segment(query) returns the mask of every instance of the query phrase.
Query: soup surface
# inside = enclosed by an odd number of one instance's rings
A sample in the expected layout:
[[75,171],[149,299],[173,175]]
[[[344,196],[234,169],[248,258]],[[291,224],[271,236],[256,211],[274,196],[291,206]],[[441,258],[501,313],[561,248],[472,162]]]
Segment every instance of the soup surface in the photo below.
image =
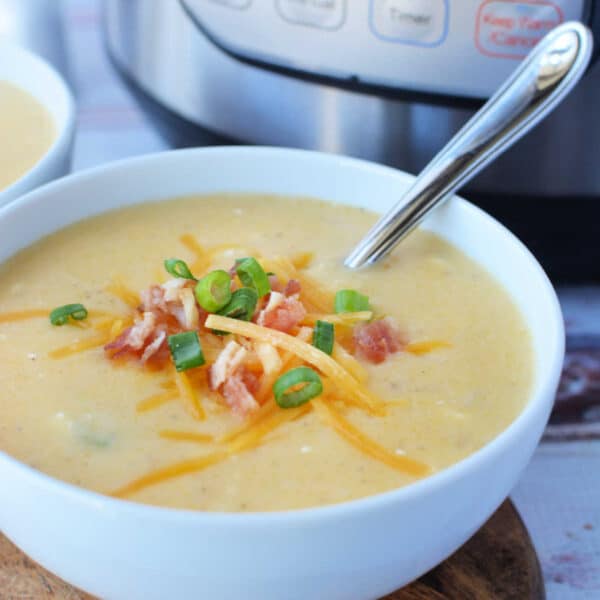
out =
[[[394,254],[375,267],[351,273],[340,265],[343,257],[377,217],[368,211],[312,200],[237,195],[179,199],[129,208],[78,223],[31,246],[0,268],[0,448],[37,469],[80,486],[150,504],[218,511],[256,511],[289,509],[340,502],[400,487],[415,481],[415,474],[396,467],[389,456],[425,464],[429,472],[439,471],[474,452],[508,426],[524,406],[532,379],[533,360],[529,332],[507,293],[477,264],[440,238],[426,231],[416,231]],[[128,316],[132,309],[115,294],[115,277],[136,292],[169,277],[162,268],[164,258],[177,257],[192,265],[200,259],[179,238],[188,232],[206,248],[217,247],[210,256],[211,267],[229,269],[237,257],[294,257],[303,294],[316,287],[325,295],[349,287],[365,294],[376,317],[392,316],[402,333],[403,347],[378,365],[356,356],[367,389],[385,405],[385,414],[373,414],[344,401],[344,393],[330,385],[331,399],[322,400],[319,411],[308,402],[300,414],[261,433],[258,442],[240,452],[231,449],[232,432],[257,429],[229,411],[202,380],[206,367],[192,381],[207,419],[197,420],[172,387],[173,369],[143,368],[134,361],[111,361],[102,349],[106,327],[118,328],[106,315]],[[80,301],[91,310],[88,320],[54,328],[46,316],[52,307]],[[327,405],[386,453],[386,458],[341,434],[323,407]],[[92,347],[71,353],[51,352],[82,340]],[[336,340],[351,340],[344,326],[335,326]],[[278,260],[265,261],[265,270],[278,271]],[[127,490],[129,483],[149,474],[150,479]],[[22,309],[40,309],[26,319]]]
[[51,116],[45,108],[27,92],[5,81],[0,81],[0,134],[5,142],[0,145],[0,191],[13,183],[31,169],[50,147],[55,137],[55,127]]

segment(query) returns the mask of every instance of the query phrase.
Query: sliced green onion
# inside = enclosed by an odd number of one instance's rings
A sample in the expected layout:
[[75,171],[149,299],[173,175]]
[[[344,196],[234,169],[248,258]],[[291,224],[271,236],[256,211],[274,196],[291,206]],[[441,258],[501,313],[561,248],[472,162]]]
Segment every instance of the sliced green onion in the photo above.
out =
[[271,291],[270,283],[267,275],[261,266],[255,258],[250,257],[236,261],[236,270],[237,274],[244,286],[255,289],[259,298],[262,297]]
[[209,273],[199,280],[195,288],[195,296],[200,306],[207,311],[211,313],[215,313],[229,303],[232,297],[231,286],[231,278],[230,274],[223,270],[216,270]]
[[218,311],[218,314],[224,316],[231,318],[245,321],[249,321],[252,317],[256,308],[258,300],[258,294],[253,288],[245,287],[234,291],[228,304]]
[[335,313],[357,312],[370,310],[369,298],[355,290],[345,289],[347,290],[340,290],[335,294],[334,307]]
[[204,364],[205,360],[200,343],[197,332],[192,331],[171,335],[167,339],[172,359],[177,371],[184,371]]
[[76,303],[78,304],[70,304],[59,307],[51,311],[50,316],[50,321],[52,325],[59,326],[66,324],[70,318],[77,320],[82,320],[88,317],[88,311],[82,304]]
[[186,263],[182,260],[174,258],[164,260],[164,266],[168,273],[175,277],[188,279],[192,280],[196,280]]
[[[217,314],[239,320],[250,321],[255,311],[258,300],[258,294],[254,289],[245,287],[234,291],[228,304],[218,311]],[[216,335],[223,336],[229,335],[229,332],[212,329],[212,333]]]
[[317,320],[314,329],[312,343],[315,347],[327,354],[331,355],[333,350],[334,342],[334,324],[325,321]]
[[[301,405],[321,394],[323,390],[323,386],[320,376],[313,369],[303,366],[292,369],[280,376],[275,382],[273,386],[273,391],[277,404],[282,408],[293,408]],[[287,391],[301,384],[305,384],[300,388],[292,391]]]

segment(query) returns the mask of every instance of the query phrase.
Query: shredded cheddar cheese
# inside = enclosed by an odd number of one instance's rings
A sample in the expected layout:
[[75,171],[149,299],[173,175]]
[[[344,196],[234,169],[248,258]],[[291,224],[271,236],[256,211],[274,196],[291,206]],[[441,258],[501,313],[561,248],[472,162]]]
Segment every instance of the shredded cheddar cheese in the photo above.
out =
[[206,416],[205,412],[197,395],[191,384],[187,374],[184,372],[179,372],[175,371],[175,380],[179,394],[188,410],[195,419],[200,420],[205,420]]
[[206,252],[204,248],[191,233],[187,233],[182,235],[181,235],[179,239],[182,244],[188,248],[191,252],[195,254],[197,258],[204,256]]
[[296,269],[300,269],[299,270],[307,268],[314,259],[314,252],[302,252],[294,255],[290,257],[290,261]]
[[[286,334],[273,327],[264,327],[248,321],[209,314],[203,327],[187,327],[198,332],[206,362],[204,366],[179,372],[170,367],[173,376],[159,383],[161,391],[138,402],[135,409],[138,414],[147,413],[179,398],[191,416],[200,422],[208,417],[200,398],[210,399],[220,393],[208,368],[218,360],[228,340],[209,331],[229,332],[245,350],[244,373],[258,384],[251,394],[256,403],[243,423],[219,436],[193,431],[162,429],[157,432],[159,437],[169,441],[219,445],[217,451],[156,469],[114,491],[113,496],[125,498],[158,484],[193,473],[199,472],[232,456],[260,446],[279,428],[300,418],[315,410],[320,420],[362,453],[412,477],[422,477],[430,471],[428,466],[411,458],[392,453],[359,430],[336,407],[353,406],[376,416],[384,415],[388,407],[407,406],[404,400],[384,401],[365,387],[370,372],[343,346],[354,347],[351,328],[358,323],[372,321],[373,311],[333,314],[334,295],[304,271],[314,258],[311,252],[299,253],[291,257],[262,258],[255,250],[225,244],[205,249],[192,234],[186,233],[178,239],[195,256],[191,269],[199,277],[212,267],[238,255],[252,255],[261,261],[263,269],[274,272],[282,283],[295,279],[300,283],[300,302],[309,311],[301,321],[299,316]],[[103,320],[92,325],[97,335],[49,352],[51,358],[60,358],[105,344],[118,338],[134,321],[134,314],[140,310],[140,296],[128,288],[118,277],[105,288],[133,309],[129,315],[116,315],[101,311],[92,311]],[[280,408],[273,395],[273,387],[277,379],[294,367],[310,365],[321,373],[323,394],[295,408]],[[318,320],[336,324],[336,338],[331,356],[312,345],[313,327]],[[447,342],[432,340],[408,344],[405,351],[418,355],[449,346]],[[0,314],[0,323],[48,315],[50,311],[42,308]],[[208,413],[226,409],[222,399],[207,404]],[[241,283],[234,275],[233,288]],[[207,378],[217,390],[208,389]]]
[[343,438],[363,453],[395,469],[415,477],[422,477],[430,473],[431,469],[423,463],[405,456],[401,456],[391,452],[368,437],[346,419],[330,404],[320,399],[312,399],[312,405],[322,421],[333,428]]
[[57,359],[64,358],[73,354],[102,346],[108,343],[111,339],[110,335],[105,334],[87,338],[87,339],[77,341],[66,346],[61,347],[51,351],[47,354],[50,358]]
[[[311,409],[309,404],[295,409],[281,410],[265,420],[253,430],[247,432],[245,436],[240,436],[228,445],[225,452],[220,451],[197,458],[176,463],[153,471],[112,492],[110,495],[119,498],[126,498],[151,486],[159,484],[174,478],[201,471],[224,460],[232,455],[255,448],[259,445],[264,437],[279,426],[302,416]],[[180,434],[180,432],[169,432],[169,434]]]
[[337,342],[335,342],[333,347],[332,358],[340,364],[344,368],[360,383],[366,383],[368,379],[368,373],[364,366],[349,353],[342,345]]
[[277,257],[273,258],[265,258],[260,262],[266,270],[274,272],[281,281],[286,281],[297,278],[297,271],[295,267],[289,259],[282,257]]
[[206,326],[213,329],[227,331],[241,336],[266,342],[293,353],[317,368],[330,378],[342,391],[364,409],[374,414],[385,414],[385,406],[383,402],[364,387],[351,375],[331,357],[307,343],[287,334],[251,323],[211,314],[206,321]]
[[3,313],[0,313],[0,323],[13,322],[32,318],[41,317],[48,317],[51,311],[52,310],[46,309],[29,309],[25,310],[21,310]]
[[200,457],[183,461],[152,471],[124,486],[110,493],[111,496],[119,498],[125,498],[141,491],[146,488],[166,481],[171,479],[198,472],[203,470],[226,459],[229,455],[224,452],[216,452]]
[[187,442],[206,443],[214,442],[214,437],[210,435],[196,432],[192,432],[172,430],[161,430],[159,433],[159,437],[170,440]]
[[131,290],[124,284],[120,278],[116,277],[106,286],[106,290],[122,300],[126,304],[132,308],[137,308],[140,304],[140,299],[139,295]]
[[195,255],[195,259],[191,266],[192,271],[197,274],[202,274],[207,270],[210,265],[210,258],[207,254],[204,248],[196,239],[192,234],[187,233],[182,235],[179,239],[182,244]]
[[114,322],[114,319],[110,318],[106,318],[93,325],[93,329],[99,332],[110,332]]
[[278,408],[273,397],[261,406],[259,410],[247,418],[244,423],[236,427],[222,435],[218,438],[218,442],[223,443],[231,441],[242,434],[254,428],[260,423],[272,415]]
[[[273,385],[280,374],[295,366],[300,366],[292,363],[298,362],[296,355],[290,352],[282,352],[280,367],[277,371],[265,372],[262,377],[260,387],[255,396],[259,404],[263,404],[272,393]],[[296,337],[296,338],[307,343],[313,333],[309,328],[302,328]]]
[[312,277],[305,273],[297,273],[296,277],[301,284],[303,301],[321,313],[330,314],[334,306],[334,294],[325,288]]
[[179,393],[176,388],[162,393],[155,394],[139,402],[136,406],[136,412],[139,414],[153,410],[179,397]]
[[254,447],[259,444],[264,437],[282,424],[295,420],[304,415],[311,410],[311,405],[308,403],[299,407],[290,409],[281,409],[276,406],[272,413],[265,418],[257,422],[243,433],[236,436],[235,439],[227,444],[227,449],[229,453],[234,454]]
[[441,340],[432,340],[428,341],[424,341],[411,343],[406,346],[405,349],[408,352],[417,355],[423,355],[431,352],[438,349],[447,348],[451,347],[451,343]]
[[115,339],[120,334],[123,329],[123,320],[119,319],[116,319],[112,324],[110,330],[110,335],[111,339]]

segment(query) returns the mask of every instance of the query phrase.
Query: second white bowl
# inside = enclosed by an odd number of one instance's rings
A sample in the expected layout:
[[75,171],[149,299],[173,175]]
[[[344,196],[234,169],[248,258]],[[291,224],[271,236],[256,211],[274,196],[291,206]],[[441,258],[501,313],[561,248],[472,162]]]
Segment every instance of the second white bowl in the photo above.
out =
[[29,51],[11,43],[0,43],[0,81],[7,81],[33,96],[49,113],[53,120],[56,132],[54,141],[50,147],[34,166],[15,182],[0,191],[0,206],[41,185],[68,173],[70,169],[73,144],[75,117],[75,105],[70,91],[62,77],[46,62]]

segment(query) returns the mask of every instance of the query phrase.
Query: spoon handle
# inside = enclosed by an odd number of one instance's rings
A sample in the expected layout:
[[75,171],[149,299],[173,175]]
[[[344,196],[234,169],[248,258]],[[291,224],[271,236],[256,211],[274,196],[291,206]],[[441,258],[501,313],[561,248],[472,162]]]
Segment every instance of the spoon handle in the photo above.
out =
[[571,90],[582,76],[590,60],[593,43],[590,31],[579,22],[568,22],[559,26],[546,35],[502,86],[447,144],[420,174],[401,200],[379,220],[345,260],[345,265],[351,269],[374,263],[391,251],[395,245],[418,225],[428,212],[447,198],[545,117]]

